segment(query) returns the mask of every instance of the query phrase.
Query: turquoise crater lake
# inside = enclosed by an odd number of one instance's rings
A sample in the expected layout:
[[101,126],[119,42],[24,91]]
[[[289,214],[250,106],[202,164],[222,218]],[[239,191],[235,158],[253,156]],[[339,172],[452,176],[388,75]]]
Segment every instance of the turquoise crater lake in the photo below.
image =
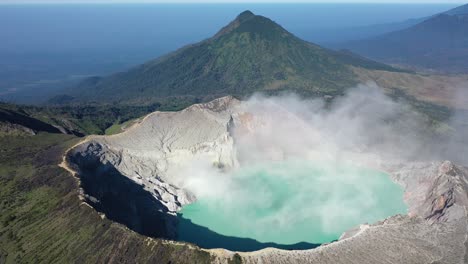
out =
[[387,174],[382,172],[348,165],[321,164],[295,160],[270,163],[244,167],[228,175],[220,175],[228,178],[232,192],[212,197],[201,197],[194,203],[184,206],[179,213],[178,240],[194,243],[206,248],[225,248],[233,250],[246,251],[255,250],[271,246],[280,248],[293,249],[311,248],[317,245],[338,239],[343,232],[364,223],[373,223],[395,214],[405,214],[407,209],[403,201],[403,188],[394,183]]

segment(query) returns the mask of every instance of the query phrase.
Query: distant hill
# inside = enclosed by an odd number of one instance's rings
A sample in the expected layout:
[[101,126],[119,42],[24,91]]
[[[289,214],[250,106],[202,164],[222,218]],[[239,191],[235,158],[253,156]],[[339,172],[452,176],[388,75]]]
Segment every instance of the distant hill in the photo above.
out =
[[[285,90],[292,90],[302,94],[321,95],[328,94],[333,95],[342,93],[345,88],[353,86],[359,82],[351,67],[392,71],[399,70],[352,54],[329,50],[308,42],[301,40],[268,18],[256,15],[249,11],[245,11],[211,38],[196,44],[187,46],[167,55],[127,71],[104,77],[94,77],[85,81],[69,93],[79,102],[89,102],[148,103],[164,100],[164,98],[194,98],[194,102],[230,94],[237,96],[249,95],[256,91],[275,93]],[[69,102],[70,97],[63,97]]]
[[396,64],[433,71],[455,73],[468,72],[468,5],[465,5],[431,17],[413,26],[406,29],[393,32],[367,39],[340,44],[340,47],[345,48],[362,55],[382,62]]
[[322,39],[319,43],[324,46],[333,49],[342,47],[342,43],[358,40],[366,39],[381,35],[387,33],[391,32],[405,29],[415,25],[429,18],[430,17],[424,17],[422,18],[417,18],[396,22],[376,24],[335,29],[328,32],[322,32],[321,34],[325,36],[323,41]]

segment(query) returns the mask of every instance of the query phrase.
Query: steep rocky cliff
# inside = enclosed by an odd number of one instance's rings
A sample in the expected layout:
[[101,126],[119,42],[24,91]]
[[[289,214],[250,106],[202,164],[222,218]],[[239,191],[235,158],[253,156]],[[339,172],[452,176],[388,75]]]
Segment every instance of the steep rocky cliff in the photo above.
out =
[[[184,170],[186,179],[190,179],[192,173],[185,169],[201,159],[211,161],[211,166],[222,172],[238,166],[236,142],[233,130],[237,133],[251,133],[262,123],[244,109],[241,102],[231,97],[224,97],[205,104],[194,105],[180,112],[155,112],[145,117],[142,121],[123,133],[113,136],[91,137],[73,148],[67,154],[68,164],[81,178],[81,198],[109,218],[125,225],[135,231],[148,236],[173,239],[177,236],[175,227],[177,222],[175,214],[182,206],[195,200],[194,195],[180,187],[180,170]],[[457,263],[468,262],[467,252],[468,218],[467,212],[468,170],[449,161],[435,161],[402,163],[393,160],[369,165],[388,172],[394,181],[405,188],[405,200],[409,209],[408,215],[392,216],[378,223],[362,225],[343,234],[339,241],[313,249],[288,251],[270,248],[248,253],[236,253],[225,250],[208,250],[216,262],[223,263],[235,257],[247,263]]]

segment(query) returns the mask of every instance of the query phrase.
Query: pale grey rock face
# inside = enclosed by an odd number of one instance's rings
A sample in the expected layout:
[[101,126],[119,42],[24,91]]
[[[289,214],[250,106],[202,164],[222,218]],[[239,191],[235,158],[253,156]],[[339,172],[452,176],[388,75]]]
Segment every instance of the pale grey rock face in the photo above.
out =
[[[121,134],[110,136],[92,138],[75,149],[75,153],[79,153],[83,156],[97,156],[102,164],[110,164],[121,173],[146,189],[167,207],[169,213],[175,214],[182,206],[194,201],[195,197],[189,193],[177,187],[172,176],[174,172],[195,161],[200,157],[211,160],[215,166],[227,168],[236,166],[233,141],[228,129],[234,109],[240,102],[231,97],[225,97],[206,104],[194,105],[179,112],[156,112],[149,115],[138,125]],[[99,146],[99,150],[97,150],[91,146]]]
[[[245,112],[240,102],[231,97],[224,97],[206,104],[194,105],[182,111],[168,113],[156,112],[149,115],[139,124],[118,135],[91,138],[69,151],[68,158],[70,163],[80,175],[87,175],[83,180],[95,177],[88,172],[104,177],[110,171],[125,177],[151,194],[151,202],[161,214],[154,213],[155,219],[163,219],[167,230],[165,237],[173,238],[175,234],[174,214],[184,205],[193,202],[197,197],[182,188],[180,178],[176,177],[182,171],[190,178],[190,166],[200,159],[212,161],[212,165],[222,171],[238,166],[236,143],[232,133],[235,126],[238,133],[253,131],[256,125],[252,116]],[[468,170],[447,161],[420,162],[416,163],[384,162],[372,153],[363,155],[362,160],[373,160],[368,165],[388,172],[394,181],[405,189],[405,201],[408,206],[408,215],[393,216],[381,222],[369,225],[365,223],[343,234],[339,241],[310,250],[296,251],[268,249],[247,253],[239,253],[245,263],[467,263],[468,237],[467,209],[468,205]],[[104,190],[94,190],[93,194],[99,197],[84,193],[85,200],[91,203],[99,210],[99,205],[105,202]],[[223,263],[233,256],[234,252],[215,250],[210,250],[216,262]],[[281,158],[282,153],[272,151],[272,158]],[[106,194],[114,191],[105,189]],[[130,208],[137,207],[131,203]]]

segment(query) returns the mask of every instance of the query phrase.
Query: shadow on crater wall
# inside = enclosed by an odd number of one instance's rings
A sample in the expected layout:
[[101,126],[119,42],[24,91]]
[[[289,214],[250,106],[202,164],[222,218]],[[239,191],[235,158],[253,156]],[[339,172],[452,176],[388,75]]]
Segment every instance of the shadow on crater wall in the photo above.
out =
[[167,213],[167,208],[150,193],[141,186],[120,173],[114,166],[108,163],[104,164],[100,162],[98,157],[90,155],[84,157],[79,153],[69,155],[69,160],[73,165],[78,167],[81,183],[81,187],[85,194],[86,201],[98,211],[103,213],[111,220],[123,224],[132,230],[146,236],[160,238],[175,239],[176,235],[177,217]]
[[188,219],[184,219],[182,215],[178,215],[179,220],[178,233],[178,240],[192,243],[208,249],[215,248],[222,248],[234,251],[245,251],[243,252],[259,250],[264,248],[271,247],[288,250],[300,250],[311,249],[320,246],[320,244],[315,244],[303,242],[287,245],[268,242],[270,243],[263,243],[253,239],[247,238],[242,238],[222,235],[215,232],[206,227],[195,224]]
[[263,243],[253,239],[225,236],[217,233],[203,226],[198,225],[180,216],[175,216],[167,213],[167,208],[150,193],[141,186],[120,173],[112,164],[101,162],[98,153],[102,150],[100,144],[92,146],[95,151],[84,156],[78,151],[71,151],[67,157],[70,164],[79,174],[86,201],[98,211],[104,213],[108,219],[122,224],[134,231],[149,237],[172,239],[192,243],[204,248],[223,248],[235,251],[252,251],[270,247],[290,250],[291,249],[301,250],[314,248],[320,245],[304,242],[288,245],[272,243]]

